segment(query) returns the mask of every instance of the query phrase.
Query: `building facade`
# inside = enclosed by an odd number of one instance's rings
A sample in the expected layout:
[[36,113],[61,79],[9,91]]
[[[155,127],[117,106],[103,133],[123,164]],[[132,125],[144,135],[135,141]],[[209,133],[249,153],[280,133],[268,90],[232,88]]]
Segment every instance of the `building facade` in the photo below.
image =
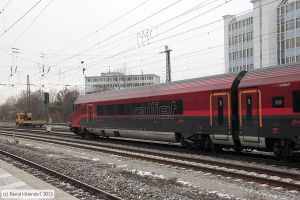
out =
[[154,74],[131,75],[126,75],[122,73],[118,72],[111,72],[109,73],[101,73],[101,76],[95,76],[85,77],[85,93],[88,94],[92,93],[109,91],[127,88],[138,87],[157,84],[160,83],[160,77]]
[[253,11],[247,13],[239,16],[229,15],[224,16],[224,21],[225,71],[233,73],[244,70],[252,70],[252,69],[291,63],[300,62],[300,37],[300,0],[252,0],[253,6]]

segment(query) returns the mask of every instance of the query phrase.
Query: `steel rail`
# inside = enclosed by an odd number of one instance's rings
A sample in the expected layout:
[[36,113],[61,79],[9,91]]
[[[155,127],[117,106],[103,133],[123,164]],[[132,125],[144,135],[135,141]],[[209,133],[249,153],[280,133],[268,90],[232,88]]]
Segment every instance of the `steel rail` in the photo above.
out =
[[[248,172],[255,172],[261,174],[265,174],[271,176],[279,176],[285,178],[290,178],[294,175],[293,179],[299,181],[300,181],[300,175],[293,173],[286,172],[277,170],[273,170],[262,168],[251,166],[239,165],[241,164],[224,163],[224,162],[208,160],[200,158],[194,158],[186,156],[175,155],[162,153],[163,152],[154,152],[149,150],[135,149],[114,146],[103,144],[95,143],[91,141],[90,142],[82,141],[79,143],[86,145],[91,145],[97,147],[101,147],[113,149],[123,151],[129,151],[135,153],[143,154],[147,154],[152,156],[156,156],[178,160],[203,164],[213,165],[232,169],[241,170],[241,169]],[[69,142],[73,142],[69,140],[71,139],[60,139],[60,141]],[[54,139],[52,138],[43,136],[39,136],[39,138],[48,139]],[[18,135],[19,138],[22,135]],[[28,137],[33,136],[31,135]]]
[[39,164],[35,163],[31,161],[12,154],[8,152],[1,150],[0,151],[1,154],[19,161],[25,164],[33,167],[59,178],[65,181],[73,184],[80,188],[83,188],[88,191],[98,196],[108,200],[122,200],[122,199],[114,195],[93,186],[87,184],[68,176],[56,171],[43,166]]
[[[43,137],[18,135],[19,138],[29,139],[38,141],[54,143],[55,144],[70,146],[94,151],[126,157],[148,161],[162,164],[191,169],[198,171],[220,175],[227,177],[228,176],[234,178],[242,179],[248,181],[254,181],[258,183],[272,185],[272,186],[281,187],[291,190],[295,190],[300,191],[300,184],[271,179],[266,177],[261,177],[257,175],[252,175],[241,173],[241,170],[249,172],[254,172],[260,174],[265,174],[269,176],[275,176],[283,178],[286,178],[298,181],[300,180],[300,176],[299,174],[284,172],[278,170],[274,171],[273,170],[234,164],[232,163],[226,163],[214,161],[208,161],[203,159],[195,158],[190,158],[186,157],[167,154],[158,153],[142,150],[136,150],[119,147],[114,147],[106,145],[96,145],[91,143],[87,143],[83,144],[73,143],[69,140],[58,139]],[[215,168],[213,166],[223,167],[228,169]],[[212,165],[212,166],[201,166],[197,164]],[[238,171],[230,171],[230,169],[234,169]]]

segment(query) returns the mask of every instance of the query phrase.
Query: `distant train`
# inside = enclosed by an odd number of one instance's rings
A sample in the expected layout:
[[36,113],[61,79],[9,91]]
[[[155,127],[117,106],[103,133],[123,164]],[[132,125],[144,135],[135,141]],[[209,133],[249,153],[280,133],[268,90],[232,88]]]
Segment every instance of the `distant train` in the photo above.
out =
[[188,146],[199,147],[208,151],[225,147],[231,147],[239,151],[243,149],[261,149],[272,152],[278,156],[291,156],[293,152],[300,149],[300,65],[281,66],[250,71],[243,71],[237,74],[223,74],[149,86],[121,90],[102,93],[98,93],[81,96],[75,101],[70,128],[73,133],[83,136],[120,137],[179,143]]

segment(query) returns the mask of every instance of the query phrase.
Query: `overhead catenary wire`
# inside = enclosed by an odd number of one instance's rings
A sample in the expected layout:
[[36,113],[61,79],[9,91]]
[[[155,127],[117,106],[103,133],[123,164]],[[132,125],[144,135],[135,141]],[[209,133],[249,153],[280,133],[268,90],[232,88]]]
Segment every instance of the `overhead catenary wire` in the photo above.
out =
[[[106,58],[105,60],[116,56],[117,55],[122,54],[122,53],[127,51],[128,50],[134,50],[135,48],[136,47],[132,47],[124,51],[120,52],[119,53],[109,57],[110,58]],[[198,29],[203,27],[201,26],[202,27],[197,27],[197,29]],[[181,34],[177,34],[175,36],[179,35]],[[219,20],[217,21],[221,21],[223,20]],[[196,29],[192,29],[192,30],[196,30]],[[187,31],[183,33],[189,32]],[[248,12],[248,11],[249,10],[245,11]],[[175,35],[171,36],[174,37],[174,36]],[[67,72],[67,71],[63,71],[66,72]],[[191,31],[190,29],[189,31]],[[99,64],[98,62],[97,64]],[[71,70],[67,70],[69,71]]]
[[53,1],[54,0],[50,0],[47,4],[38,14],[31,22],[32,23],[29,23],[22,33],[17,36],[17,37],[10,46],[12,47],[25,32],[29,29],[32,24],[33,26],[33,24],[41,15],[49,6]]
[[0,11],[0,14],[4,13],[5,10],[11,2],[13,0],[8,0],[8,1]]
[[[179,36],[190,32],[193,31],[206,27],[210,25],[212,25],[223,21],[223,19],[218,20],[214,21],[213,21],[195,28],[194,28],[181,32],[180,33],[169,36],[166,37],[152,42],[150,43],[153,44],[168,39]],[[96,66],[96,65],[101,63],[106,60],[114,57],[124,53],[132,51],[132,50],[140,48],[139,46],[135,45],[127,49],[129,51],[126,51],[124,50],[114,55],[100,61],[92,63],[88,66]],[[237,14],[235,15],[238,15],[249,12],[249,11],[253,9],[249,9],[249,10],[244,11]],[[277,1],[275,0],[274,1],[263,4],[262,6],[266,6],[272,3]]]
[[7,29],[0,35],[0,38],[5,34],[12,28],[20,21],[32,10],[43,0],[40,0],[36,3],[26,12],[17,20]]
[[55,54],[58,54],[68,49],[85,40],[93,35],[98,33],[100,31],[108,27],[121,19],[126,16],[133,12],[144,5],[150,1],[151,0],[147,0],[142,3],[126,12],[115,19],[106,24],[99,28],[95,31],[89,34],[88,34],[80,39],[65,47],[57,53]]
[[[204,2],[200,4],[199,4],[188,10],[175,17],[168,20],[164,22],[163,22],[157,26],[161,26],[161,25],[166,23],[167,22],[179,17],[180,16],[182,16],[188,13],[192,12],[196,10],[212,3],[215,2],[220,1],[218,0],[214,0],[213,2],[209,2],[211,0],[209,0]],[[100,47],[101,46],[97,45],[93,47],[100,48]],[[39,51],[37,56],[39,57],[40,54]],[[74,56],[75,55],[71,56],[73,58]],[[79,56],[78,54],[75,56]],[[207,2],[209,3],[205,4]],[[103,46],[102,44],[101,47]],[[91,48],[90,50],[92,50]],[[67,58],[66,60],[68,60]]]
[[[110,57],[116,56],[117,55],[114,55]],[[249,12],[247,11],[249,10],[245,11],[243,12]],[[164,37],[162,40],[165,39]],[[174,37],[174,36],[175,35],[171,36]],[[197,27],[200,28],[202,27]],[[242,11],[241,13],[243,13]],[[239,12],[239,14],[240,14],[240,13]],[[122,53],[122,52],[121,51],[121,53]],[[119,54],[120,54],[120,53],[119,52]]]
[[[214,48],[218,48],[223,46],[224,48],[224,44],[222,45],[218,45],[214,47],[212,47],[205,49],[197,51],[190,52],[179,55],[174,57],[174,58],[178,57],[187,56],[185,55],[190,54],[200,52],[206,50],[213,50]],[[263,34],[265,35],[263,36],[271,34],[275,34],[278,32],[274,32],[272,33]],[[156,62],[154,63],[162,62],[165,60],[159,60]],[[268,38],[264,38],[266,39],[262,39],[265,40],[270,39]],[[70,70],[65,70],[67,71],[63,71],[66,72]],[[264,54],[264,56],[266,55],[268,54]],[[255,56],[252,57],[255,58]],[[150,68],[153,69],[153,68],[154,67]],[[144,64],[147,65],[149,64]],[[68,76],[71,77],[73,76]],[[258,35],[257,37],[259,37]],[[271,53],[270,55],[272,55]],[[214,58],[213,60],[215,60]],[[152,62],[151,64],[153,64]],[[276,35],[275,36],[276,38]]]
[[70,57],[59,62],[57,63],[60,63],[72,58],[73,58],[78,55],[88,51],[94,47],[107,41],[113,38],[130,29],[145,21],[162,12],[166,10],[175,5],[181,1],[183,0],[178,0],[174,2],[161,9],[150,15],[145,18],[144,18],[133,24],[118,32],[95,44],[86,49],[85,49],[78,53],[73,56]]
[[[205,25],[195,28],[185,31],[179,34],[176,34],[170,37],[170,36],[156,41],[152,42],[152,44],[166,39],[187,33],[191,31],[197,30],[197,29],[205,27],[222,21],[224,20],[222,19],[215,21]],[[201,14],[180,24],[175,26],[168,30],[163,32],[164,33],[159,34],[159,36],[164,34],[168,32],[173,29],[178,27],[203,15],[203,13],[201,13]],[[219,7],[226,4],[226,2],[219,5],[209,10],[209,12],[210,12]],[[129,50],[133,50],[141,47],[139,46],[135,45],[127,49]],[[93,66],[98,64],[108,59],[108,58],[106,58],[98,62],[90,64],[91,65]],[[112,58],[118,55],[120,55],[120,53],[119,53],[109,57],[110,58]],[[205,12],[205,14],[208,13],[208,12]],[[124,52],[123,50],[122,53]]]

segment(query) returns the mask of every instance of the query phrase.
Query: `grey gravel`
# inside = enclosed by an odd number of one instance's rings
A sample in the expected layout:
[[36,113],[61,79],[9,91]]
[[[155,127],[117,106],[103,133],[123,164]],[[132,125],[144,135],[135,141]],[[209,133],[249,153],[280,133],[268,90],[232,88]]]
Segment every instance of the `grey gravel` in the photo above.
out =
[[[68,156],[63,153],[52,152],[48,150],[40,149],[38,150],[29,146],[17,145],[1,142],[0,149],[7,151],[19,156],[40,164],[57,171],[109,192],[114,193],[118,196],[125,199],[181,199],[199,199],[197,200],[206,199],[210,200],[217,199],[228,199],[228,197],[224,198],[212,193],[208,193],[205,191],[198,188],[179,183],[174,179],[162,179],[144,175],[142,179],[135,171],[130,172],[111,164],[100,163],[90,160],[81,158]],[[44,156],[49,154],[52,156]]]
[[70,194],[81,200],[103,200],[103,198],[101,199],[87,191],[82,190],[84,189],[78,188],[78,187],[65,182],[62,180],[48,174],[44,173],[44,172],[32,167],[20,162],[13,159],[0,154],[0,159],[13,165],[18,168],[23,170],[28,173],[33,175],[38,178]]
[[[125,199],[235,199],[236,196],[242,199],[261,199],[265,200],[274,199],[299,199],[300,192],[294,191],[288,191],[281,189],[235,179],[178,168],[147,162],[85,150],[33,141],[25,140],[22,139],[19,145],[15,146],[8,142],[0,143],[0,148],[8,149],[13,152],[17,152],[22,156],[27,156],[37,162],[47,164],[50,168],[62,170],[62,172],[88,183],[105,190],[112,192]],[[141,172],[150,172],[151,174],[145,174],[141,175]],[[161,175],[166,177],[159,177]]]

